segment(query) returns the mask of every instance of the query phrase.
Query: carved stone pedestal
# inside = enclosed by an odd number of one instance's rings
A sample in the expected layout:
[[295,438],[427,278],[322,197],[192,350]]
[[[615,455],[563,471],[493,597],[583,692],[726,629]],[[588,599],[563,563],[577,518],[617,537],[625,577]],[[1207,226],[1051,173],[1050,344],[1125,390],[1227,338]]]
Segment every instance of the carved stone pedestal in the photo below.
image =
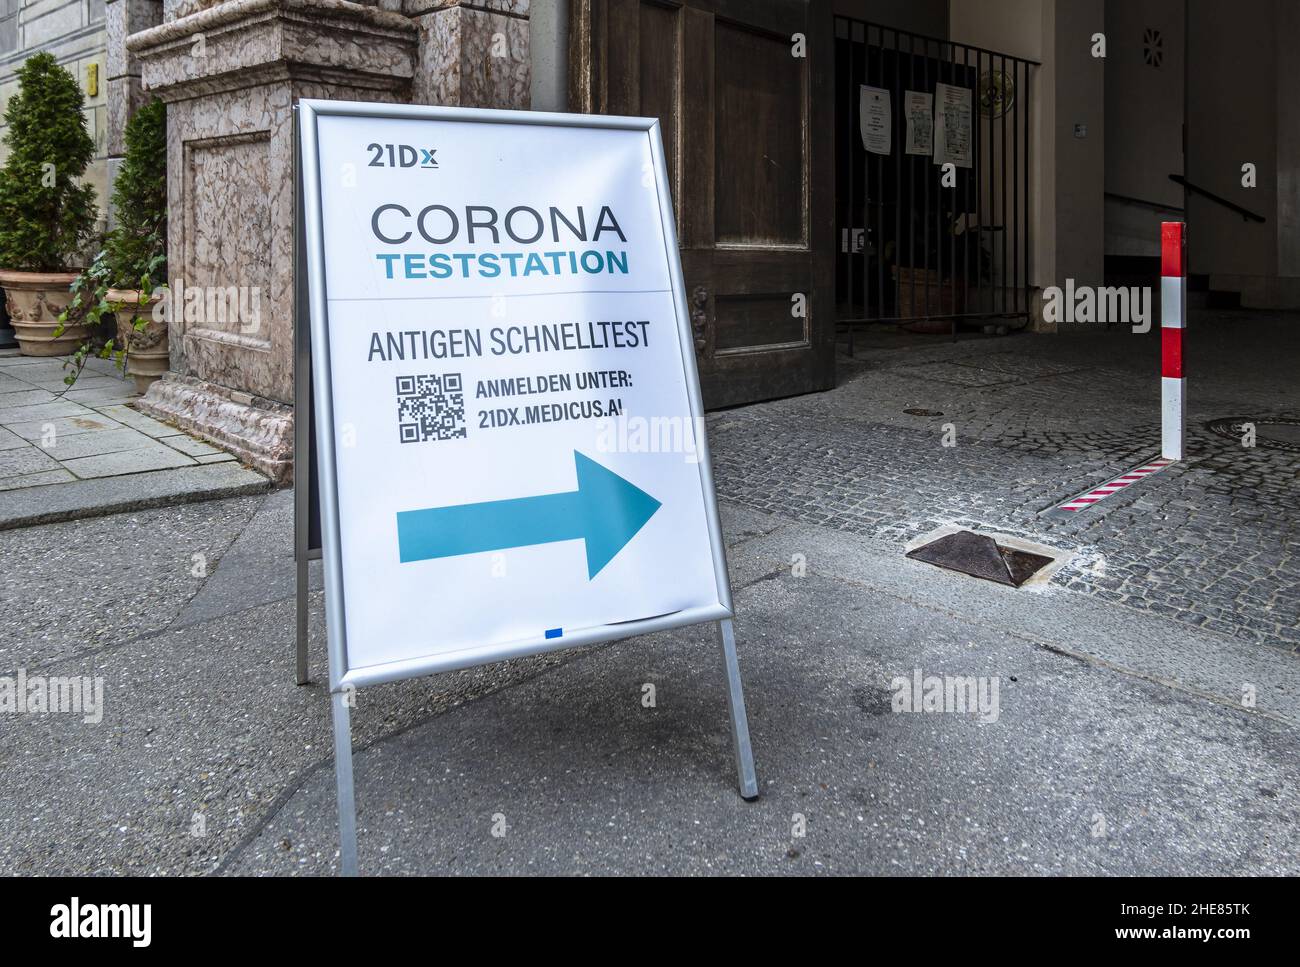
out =
[[297,97],[409,102],[417,57],[418,26],[405,15],[341,0],[231,0],[213,5],[202,0],[168,1],[163,24],[130,36],[126,46],[140,66],[144,91],[161,96],[168,104],[169,277],[173,298],[169,308],[171,372],[155,383],[139,404],[141,410],[212,440],[278,481],[286,482],[292,474],[293,329],[295,288],[292,269],[294,204],[292,106]]

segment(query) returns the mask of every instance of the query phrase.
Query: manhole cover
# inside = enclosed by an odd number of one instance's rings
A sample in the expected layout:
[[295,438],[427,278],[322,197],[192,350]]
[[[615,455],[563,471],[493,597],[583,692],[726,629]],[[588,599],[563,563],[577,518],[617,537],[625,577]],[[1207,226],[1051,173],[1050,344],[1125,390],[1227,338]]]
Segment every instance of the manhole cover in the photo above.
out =
[[906,557],[979,578],[1014,587],[1018,587],[1053,560],[1049,557],[1000,546],[990,537],[967,531],[960,531],[943,537],[908,552]]
[[908,415],[923,417],[938,417],[943,415],[942,411],[936,411],[923,408],[906,408],[902,411]]
[[1230,439],[1240,445],[1248,430],[1248,424],[1255,427],[1255,446],[1300,453],[1300,421],[1292,419],[1271,418],[1233,417],[1213,420],[1206,424],[1207,429],[1219,436]]

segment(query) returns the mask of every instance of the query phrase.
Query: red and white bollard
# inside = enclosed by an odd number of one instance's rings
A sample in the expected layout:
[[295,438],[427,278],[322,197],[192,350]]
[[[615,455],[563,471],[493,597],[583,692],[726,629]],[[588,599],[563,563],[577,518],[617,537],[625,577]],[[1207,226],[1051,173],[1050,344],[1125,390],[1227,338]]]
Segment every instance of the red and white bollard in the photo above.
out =
[[1162,271],[1161,286],[1162,400],[1162,457],[1169,460],[1182,460],[1184,456],[1186,405],[1182,338],[1186,323],[1186,265],[1185,224],[1181,222],[1161,222]]

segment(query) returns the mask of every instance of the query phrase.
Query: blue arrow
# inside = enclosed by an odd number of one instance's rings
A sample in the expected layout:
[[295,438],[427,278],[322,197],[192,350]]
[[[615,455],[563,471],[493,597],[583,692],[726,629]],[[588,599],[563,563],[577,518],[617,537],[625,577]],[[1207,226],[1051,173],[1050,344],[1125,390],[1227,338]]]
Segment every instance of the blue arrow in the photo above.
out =
[[404,563],[563,541],[584,539],[590,580],[596,576],[661,507],[660,502],[630,482],[575,450],[574,455],[578,489],[574,491],[521,498],[397,512],[399,559]]

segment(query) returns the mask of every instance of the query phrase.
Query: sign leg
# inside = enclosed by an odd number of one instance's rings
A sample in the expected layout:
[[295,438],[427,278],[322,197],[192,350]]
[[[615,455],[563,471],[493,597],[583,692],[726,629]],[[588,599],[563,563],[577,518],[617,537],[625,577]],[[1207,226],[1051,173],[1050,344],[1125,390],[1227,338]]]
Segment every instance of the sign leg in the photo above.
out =
[[309,638],[308,589],[308,561],[305,554],[299,554],[296,560],[296,679],[299,686],[309,684],[308,651]]
[[350,725],[350,713],[345,693],[335,691],[331,696],[334,733],[341,866],[343,876],[357,876],[356,820],[352,760],[352,745]]
[[723,619],[718,622],[721,646],[728,696],[728,708],[739,778],[740,794],[745,800],[751,801],[758,798],[758,788],[736,650],[733,620]]

